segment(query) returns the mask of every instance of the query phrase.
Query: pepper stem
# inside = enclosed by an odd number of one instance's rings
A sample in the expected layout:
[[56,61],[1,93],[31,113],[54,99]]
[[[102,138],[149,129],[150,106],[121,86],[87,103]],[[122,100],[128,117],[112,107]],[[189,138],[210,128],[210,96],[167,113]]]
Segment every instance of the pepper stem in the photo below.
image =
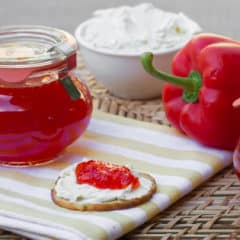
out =
[[199,91],[202,85],[202,80],[200,75],[198,71],[192,71],[189,75],[188,77],[179,77],[168,74],[160,71],[156,69],[153,65],[153,54],[149,52],[145,53],[141,56],[141,61],[143,66],[145,70],[153,76],[157,78],[165,81],[183,88],[184,90],[183,95],[183,99],[187,102],[196,102],[198,99],[199,95]]

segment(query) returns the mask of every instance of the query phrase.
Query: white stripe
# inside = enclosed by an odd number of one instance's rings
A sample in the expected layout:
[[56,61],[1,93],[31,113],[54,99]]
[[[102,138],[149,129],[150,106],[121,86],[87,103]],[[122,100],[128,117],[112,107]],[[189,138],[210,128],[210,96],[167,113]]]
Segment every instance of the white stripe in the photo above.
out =
[[[9,227],[10,228],[2,226],[1,227],[1,228],[7,231],[15,233],[18,235],[20,235],[28,238],[34,240],[53,240],[53,238],[50,238],[45,236],[39,235],[40,233],[39,234],[35,233],[37,234],[33,233],[30,233],[26,231],[21,230],[17,230],[13,228]],[[11,224],[12,226],[14,225],[12,224]],[[55,240],[55,237],[54,238]]]
[[[58,224],[55,222],[44,219],[44,221],[42,221],[38,218],[21,215],[14,212],[10,212],[2,209],[0,209],[0,213],[1,217],[5,218],[5,220],[2,224],[2,225],[6,223],[8,222],[6,221],[16,220],[18,223],[15,225],[11,225],[8,227],[15,227],[15,229],[18,225],[22,226],[18,228],[22,230],[28,230],[29,232],[31,224],[33,224],[33,226],[40,227],[43,229],[43,234],[47,234],[52,231],[53,232],[57,232],[62,230],[68,232],[69,234],[74,233],[83,239],[88,239],[88,237],[83,233],[71,227],[65,226],[67,225]],[[41,232],[36,229],[36,232]],[[47,229],[46,233],[45,229]],[[8,224],[4,225],[7,226],[7,225]]]
[[71,213],[63,212],[48,208],[32,203],[32,202],[21,199],[17,199],[13,198],[0,194],[0,200],[6,201],[9,203],[18,204],[26,207],[33,210],[34,211],[36,210],[47,213],[52,214],[56,216],[67,217],[81,220],[86,221],[102,228],[108,233],[110,239],[115,238],[121,235],[122,230],[121,225],[117,222],[113,220],[107,218],[94,215],[94,216],[86,214],[81,213],[81,215],[80,215],[76,213]]
[[90,124],[87,129],[96,133],[104,134],[115,137],[119,137],[133,140],[138,141],[145,143],[176,150],[191,151],[196,151],[208,153],[212,155],[216,156],[221,160],[222,160],[224,165],[228,165],[231,161],[232,153],[228,151],[214,149],[203,146],[192,140],[188,138],[178,137],[164,132],[137,127],[125,125],[126,124],[115,123],[111,121],[108,121],[96,119],[92,119]]
[[182,193],[184,195],[190,192],[193,188],[192,184],[190,180],[186,178],[177,176],[167,176],[155,174],[151,174],[155,179],[158,185],[163,185],[163,186],[167,185],[168,186],[172,186],[178,188]]
[[53,237],[49,238],[50,237],[44,237],[36,233],[37,234],[30,233],[26,232],[28,231],[16,230],[13,228],[1,226],[1,229],[11,232],[24,237],[34,240],[54,240],[54,239],[56,240],[55,236],[53,239]]
[[[24,174],[35,177],[48,179],[52,180],[57,178],[61,170],[56,170],[48,167],[48,165],[40,167],[31,167],[25,168],[27,167],[20,168],[6,167],[2,167],[2,170],[5,170],[11,172],[16,172]],[[66,152],[62,157],[65,161],[67,159],[68,166],[69,165],[82,161],[85,158],[79,155],[70,154]]]
[[46,200],[50,199],[50,190],[45,188],[38,187],[29,185],[30,184],[23,183],[16,180],[2,177],[0,177],[0,187],[1,189],[5,189],[10,191],[19,193],[23,193],[28,196],[38,197],[40,199]]
[[83,146],[94,149],[102,151],[113,154],[118,154],[118,155],[130,158],[133,160],[135,159],[154,164],[155,165],[173,168],[175,168],[193,170],[198,172],[206,179],[213,174],[213,171],[211,167],[205,163],[200,162],[192,160],[176,160],[158,156],[137,151],[122,147],[109,144],[100,143],[92,140],[85,139],[81,139],[81,141],[77,142],[81,145],[79,147]]
[[154,194],[151,200],[151,202],[155,203],[159,208],[161,211],[167,208],[171,203],[170,197],[167,194],[157,193],[155,194]]
[[[27,223],[21,220],[4,217],[0,216],[0,224],[1,228],[3,227],[10,228],[14,226],[14,229],[22,229],[26,231],[33,232],[41,234],[48,234],[48,236],[57,238],[65,240],[71,239],[75,240],[79,240],[79,234],[73,233],[70,231],[63,230],[58,228],[59,229],[54,229],[53,227],[41,226],[41,225],[28,222]],[[87,237],[81,237],[81,239],[87,239]],[[81,235],[83,236],[82,232]]]

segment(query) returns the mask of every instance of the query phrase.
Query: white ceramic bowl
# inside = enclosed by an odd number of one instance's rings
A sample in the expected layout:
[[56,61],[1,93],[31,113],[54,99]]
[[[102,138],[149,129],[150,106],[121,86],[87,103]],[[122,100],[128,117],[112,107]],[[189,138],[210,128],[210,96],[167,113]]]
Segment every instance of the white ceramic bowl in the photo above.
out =
[[[126,54],[106,52],[94,49],[86,43],[82,37],[82,31],[86,22],[81,24],[80,24],[75,33],[75,37],[76,37],[80,46],[80,51],[86,63],[88,68],[103,85],[115,96],[127,99],[148,99],[157,97],[161,95],[162,86],[163,82],[153,77],[146,73],[140,61],[140,54]],[[171,73],[171,62],[173,57],[179,49],[179,47],[165,52],[154,53],[154,65],[161,70],[168,73]]]

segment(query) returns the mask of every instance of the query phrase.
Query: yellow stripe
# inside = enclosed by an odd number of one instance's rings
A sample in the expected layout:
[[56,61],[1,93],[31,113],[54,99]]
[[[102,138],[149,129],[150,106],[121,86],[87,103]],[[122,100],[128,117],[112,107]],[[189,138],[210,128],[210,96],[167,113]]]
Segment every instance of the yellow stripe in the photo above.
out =
[[[170,205],[175,202],[183,196],[183,193],[177,188],[173,186],[163,185],[158,185],[158,188],[157,193],[165,194],[169,196],[170,200],[169,206]],[[140,206],[141,209],[146,213],[147,217],[148,220],[155,216],[160,212],[162,211],[154,202],[150,201],[148,201]]]
[[100,151],[85,147],[81,147],[71,146],[66,150],[70,153],[77,154],[91,158],[111,162],[118,164],[126,165],[130,163],[134,165],[135,169],[137,169],[143,172],[156,173],[156,174],[178,176],[184,177],[190,181],[194,187],[198,186],[199,184],[203,182],[203,178],[197,171],[185,169],[182,169],[159,166],[151,163],[147,163],[139,160],[125,157],[117,155],[118,154],[112,154],[101,151]]
[[104,120],[108,122],[113,122],[121,124],[138,128],[143,128],[151,130],[155,130],[159,131],[173,135],[184,138],[188,138],[187,137],[176,129],[163,125],[161,125],[150,123],[137,120],[123,117],[107,113],[102,112],[97,110],[95,110],[93,115],[95,119]]
[[157,215],[161,210],[155,203],[150,201],[151,202],[148,202],[142,205],[141,208],[142,209],[146,212],[147,216],[147,218],[148,220]]
[[[85,220],[76,219],[72,219],[68,217],[64,216],[64,217],[57,215],[47,213],[40,210],[34,209],[29,208],[24,206],[19,203],[14,203],[14,207],[13,208],[13,203],[10,203],[6,201],[1,200],[1,208],[7,211],[12,212],[16,214],[20,214],[22,216],[33,217],[39,219],[39,218],[43,220],[46,219],[53,222],[54,223],[61,224],[65,226],[73,228],[78,231],[80,231],[92,239],[101,239],[106,240],[108,239],[108,235],[106,231],[102,228],[92,223]],[[62,210],[61,208],[59,211]]]
[[60,208],[56,205],[50,200],[51,199],[50,194],[50,189],[49,191],[49,200],[45,200],[38,198],[38,196],[33,197],[22,193],[14,192],[10,190],[5,190],[7,189],[0,188],[0,193],[5,195],[16,199],[20,199],[25,200],[38,205],[41,206],[55,210],[61,210],[61,212],[65,212],[67,213],[71,212],[63,208]]
[[124,138],[119,138],[96,133],[88,131],[84,134],[84,138],[107,144],[111,144],[117,146],[119,146],[138,151],[163,157],[176,160],[194,160],[200,162],[206,163],[207,164],[216,172],[223,168],[224,166],[221,160],[218,158],[207,153],[200,152],[194,151],[188,151],[174,150],[166,148],[155,146],[151,144],[148,144],[135,141]]
[[167,194],[169,197],[171,201],[171,203],[175,202],[178,199],[183,196],[183,192],[181,192],[181,190],[176,187],[167,185],[158,185],[158,189],[157,191],[158,193]]

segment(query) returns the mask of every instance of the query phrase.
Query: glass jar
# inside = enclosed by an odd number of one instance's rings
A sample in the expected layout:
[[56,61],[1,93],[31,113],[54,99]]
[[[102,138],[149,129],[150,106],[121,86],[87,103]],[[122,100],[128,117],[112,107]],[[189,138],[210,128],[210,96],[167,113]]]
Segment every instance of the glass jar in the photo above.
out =
[[74,71],[76,64],[76,58],[77,44],[73,36],[64,31],[53,28],[38,26],[10,26],[10,27],[0,27],[0,165],[24,166],[35,165],[45,163],[54,159],[70,144],[82,134],[88,125],[92,111],[92,103],[90,94],[86,86],[79,79]]
[[240,140],[239,138],[237,146],[235,148],[233,155],[233,164],[234,170],[239,180],[240,180]]

